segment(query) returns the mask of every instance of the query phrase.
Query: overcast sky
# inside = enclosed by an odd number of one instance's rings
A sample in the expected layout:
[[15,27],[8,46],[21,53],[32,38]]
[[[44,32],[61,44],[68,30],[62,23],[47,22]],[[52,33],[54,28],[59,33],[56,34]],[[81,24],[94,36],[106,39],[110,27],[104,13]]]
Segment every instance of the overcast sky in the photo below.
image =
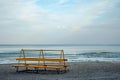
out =
[[0,0],[0,44],[120,44],[120,0]]

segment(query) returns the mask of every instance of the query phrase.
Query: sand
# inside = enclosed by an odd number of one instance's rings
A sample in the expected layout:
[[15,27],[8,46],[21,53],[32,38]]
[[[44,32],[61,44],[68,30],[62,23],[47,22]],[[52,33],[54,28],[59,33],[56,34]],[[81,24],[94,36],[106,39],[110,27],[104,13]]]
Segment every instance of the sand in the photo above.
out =
[[37,73],[32,71],[24,72],[16,72],[16,69],[12,67],[11,68],[12,64],[0,64],[0,80],[120,80],[120,62],[72,62],[67,64],[69,64],[69,69],[66,73],[62,72],[59,74],[56,73],[56,71],[46,70],[48,71],[42,71],[42,70]]

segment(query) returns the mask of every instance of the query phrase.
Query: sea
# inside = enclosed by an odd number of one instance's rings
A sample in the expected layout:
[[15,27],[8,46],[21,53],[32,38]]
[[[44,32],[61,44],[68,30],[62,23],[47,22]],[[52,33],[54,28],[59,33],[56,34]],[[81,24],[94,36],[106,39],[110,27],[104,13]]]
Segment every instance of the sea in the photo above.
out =
[[[65,58],[68,59],[68,62],[94,62],[92,61],[99,62],[109,62],[114,61],[119,62],[120,60],[120,45],[114,44],[105,44],[107,45],[103,44],[0,44],[0,64],[6,64],[17,63],[16,58],[18,58],[20,54],[20,50],[23,49],[29,49],[42,50],[40,49],[47,50],[64,50]],[[33,54],[32,56],[34,56]]]

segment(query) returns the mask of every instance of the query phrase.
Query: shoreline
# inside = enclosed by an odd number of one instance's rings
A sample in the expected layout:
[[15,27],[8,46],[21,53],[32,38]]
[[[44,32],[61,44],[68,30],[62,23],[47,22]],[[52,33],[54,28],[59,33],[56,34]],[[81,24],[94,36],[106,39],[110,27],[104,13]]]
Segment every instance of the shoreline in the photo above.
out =
[[5,80],[120,80],[120,62],[68,62],[69,68],[68,66],[69,70],[65,73],[57,74],[56,72],[54,73],[50,73],[49,70],[45,72],[41,72],[37,73],[33,72],[16,72],[16,70],[13,66],[12,68],[12,64],[0,64],[0,79]]

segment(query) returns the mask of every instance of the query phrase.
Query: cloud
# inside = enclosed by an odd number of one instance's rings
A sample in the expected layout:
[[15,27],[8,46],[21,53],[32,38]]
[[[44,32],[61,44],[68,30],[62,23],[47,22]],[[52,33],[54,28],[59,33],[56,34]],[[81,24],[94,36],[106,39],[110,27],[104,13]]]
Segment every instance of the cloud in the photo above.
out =
[[[94,20],[99,17],[103,14],[110,8],[111,8],[112,4],[111,6],[112,3],[109,3],[108,0],[106,1],[99,1],[91,5],[87,6],[86,5],[84,6],[82,5],[81,7],[81,3],[80,3],[76,5],[78,7],[77,9],[73,8],[75,7],[74,5],[72,8],[70,7],[71,9],[76,9],[74,10],[70,10],[75,12],[75,14],[65,13],[54,13],[54,11],[52,11],[52,12],[47,9],[43,8],[42,7],[35,4],[37,0],[35,1],[30,0],[32,1],[27,0],[29,1],[10,1],[10,0],[6,3],[8,4],[4,3],[2,4],[6,4],[3,9],[6,11],[1,11],[3,14],[3,18],[1,18],[1,23],[7,23],[13,25],[11,24],[16,23],[16,25],[22,24],[26,25],[27,28],[27,24],[29,27],[36,26],[41,26],[45,27],[49,29],[48,25],[54,27],[55,29],[55,26],[64,26],[69,29],[70,26],[71,28],[75,29],[75,26],[77,30],[81,27],[87,26],[93,23]],[[67,3],[70,0],[59,0],[59,4]],[[6,5],[10,7],[8,9],[5,7]],[[70,12],[69,9],[65,12]],[[5,17],[4,13],[7,12]],[[58,10],[60,7],[59,5]],[[114,2],[113,0],[112,2]]]
[[[95,23],[93,22],[103,15],[106,15],[106,12],[110,11],[118,1],[112,1],[110,2],[109,0],[95,1],[96,2],[92,1],[94,2],[89,4],[87,2],[83,4],[81,2],[83,1],[74,1],[75,4],[68,4],[67,3],[69,3],[69,0],[59,0],[58,4],[59,3],[60,4],[61,2],[61,5],[60,5],[56,7],[57,6],[53,5],[53,10],[49,10],[47,17],[45,21],[47,21],[45,22],[52,25],[50,26],[59,26],[60,29],[60,25],[64,30],[67,29],[69,30],[70,29],[77,31],[75,30],[81,30],[81,28],[83,28],[89,25],[91,25]],[[60,11],[61,8],[65,8],[64,9],[66,8],[66,11],[64,12],[65,11]],[[62,4],[65,3],[66,3],[67,6],[67,9],[66,6],[65,5],[63,6]],[[59,10],[59,13],[56,13],[56,10]],[[77,2],[79,3],[76,3]]]
[[[88,0],[59,0],[51,1],[50,4],[46,3],[46,1],[45,0],[43,5],[43,1],[39,1],[39,5],[38,2],[37,4],[38,0],[1,0],[0,3],[0,36],[2,36],[3,40],[1,41],[0,39],[0,42],[6,42],[9,40],[12,42],[21,42],[21,43],[25,41],[25,43],[29,42],[37,42],[35,43],[44,42],[48,43],[51,42],[66,42],[69,40],[75,42],[79,42],[81,39],[82,38],[86,36],[85,40],[88,36],[95,34],[94,37],[94,38],[98,35],[97,31],[101,32],[103,29],[105,35],[105,31],[110,30],[110,31],[107,32],[110,33],[117,31],[118,30],[112,30],[115,25],[119,30],[119,22],[120,18],[119,13],[120,13],[118,3],[119,5],[120,1],[118,0],[96,0],[98,1],[91,0],[89,3]],[[51,38],[52,35],[55,38]],[[70,38],[74,36],[74,38],[72,39]],[[14,39],[18,38],[17,39],[17,40]],[[3,37],[4,35],[4,39]]]

